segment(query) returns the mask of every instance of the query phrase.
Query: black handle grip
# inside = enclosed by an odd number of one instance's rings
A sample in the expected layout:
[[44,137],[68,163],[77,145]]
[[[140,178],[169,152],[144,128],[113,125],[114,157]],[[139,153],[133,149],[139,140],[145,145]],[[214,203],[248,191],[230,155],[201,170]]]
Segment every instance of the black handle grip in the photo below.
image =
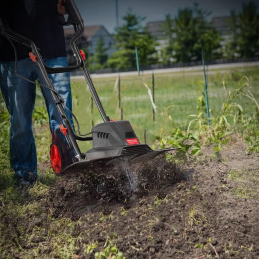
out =
[[81,23],[82,24],[83,24],[83,20],[79,11],[74,1],[75,0],[65,0],[64,5],[65,3],[65,9],[68,15],[68,18],[66,22],[64,16],[59,14],[58,17],[58,19],[59,25],[64,26],[74,25],[75,26]]
[[76,25],[80,23],[83,23],[83,20],[79,11],[74,1],[75,0],[65,0],[65,7],[67,14],[68,12],[69,17],[69,21],[70,21],[72,25]]

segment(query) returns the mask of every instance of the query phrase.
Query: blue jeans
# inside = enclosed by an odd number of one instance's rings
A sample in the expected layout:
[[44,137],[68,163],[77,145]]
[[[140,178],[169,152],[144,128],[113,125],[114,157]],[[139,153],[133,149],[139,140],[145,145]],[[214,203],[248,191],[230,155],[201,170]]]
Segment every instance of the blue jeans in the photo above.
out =
[[[37,178],[37,159],[35,142],[32,129],[32,115],[34,107],[36,94],[36,85],[14,75],[14,62],[0,62],[0,87],[8,110],[11,116],[10,141],[10,161],[12,169],[15,171],[15,176],[19,178],[27,178],[31,172]],[[72,110],[72,102],[70,82],[70,73],[60,73],[58,74],[51,74],[49,76],[56,90],[64,99],[68,109]],[[38,80],[40,84],[46,85],[44,80],[36,63],[34,63],[29,59],[18,60],[17,73],[26,78],[32,81]],[[45,100],[49,116],[49,122],[52,135],[59,130],[59,126],[62,122],[57,110],[49,89],[45,87],[41,87],[42,92]],[[60,67],[68,65],[66,57],[61,57],[57,58],[44,60],[45,64],[51,67]],[[72,122],[71,114],[67,113],[69,120]]]

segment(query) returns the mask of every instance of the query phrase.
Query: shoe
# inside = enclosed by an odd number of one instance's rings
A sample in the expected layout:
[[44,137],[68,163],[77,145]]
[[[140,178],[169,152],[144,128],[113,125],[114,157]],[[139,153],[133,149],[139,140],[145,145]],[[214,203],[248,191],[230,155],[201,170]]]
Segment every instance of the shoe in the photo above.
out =
[[16,186],[21,189],[29,189],[33,187],[34,187],[34,186],[36,182],[37,178],[34,174],[30,172],[31,173],[27,173],[22,176],[22,177],[16,174],[15,175],[14,177],[15,183]]

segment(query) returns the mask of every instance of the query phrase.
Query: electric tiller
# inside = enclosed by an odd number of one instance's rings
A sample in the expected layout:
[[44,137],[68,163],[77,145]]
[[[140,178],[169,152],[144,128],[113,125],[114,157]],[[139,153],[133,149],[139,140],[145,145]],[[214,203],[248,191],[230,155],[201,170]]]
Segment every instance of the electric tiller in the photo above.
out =
[[[127,160],[131,163],[139,161],[143,161],[144,158],[151,159],[162,153],[177,149],[172,148],[157,150],[153,150],[146,144],[141,144],[134,131],[129,121],[115,121],[110,119],[106,114],[84,62],[85,58],[85,53],[76,46],[76,42],[84,32],[84,25],[83,20],[74,1],[75,0],[65,0],[65,7],[69,18],[65,20],[64,16],[59,16],[59,23],[63,26],[73,25],[75,32],[70,42],[71,47],[76,61],[76,65],[65,67],[51,68],[44,64],[38,48],[32,41],[14,32],[0,19],[0,33],[4,35],[10,42],[14,49],[16,55],[16,50],[13,41],[19,42],[26,45],[32,49],[29,55],[30,59],[37,64],[41,72],[45,82],[43,86],[49,88],[52,98],[52,102],[58,111],[58,117],[54,119],[60,125],[58,133],[52,135],[52,144],[50,150],[51,163],[54,171],[57,175],[62,175],[80,170],[85,169],[91,164],[100,161],[111,163],[119,161]],[[83,72],[87,83],[97,107],[103,120],[103,123],[96,125],[89,134],[82,135],[76,118],[65,106],[62,98],[56,91],[48,75],[49,74],[75,71],[80,68]],[[82,153],[79,147],[77,141],[92,141],[94,148]],[[66,114],[65,110],[71,113],[79,129],[79,134],[76,134]]]

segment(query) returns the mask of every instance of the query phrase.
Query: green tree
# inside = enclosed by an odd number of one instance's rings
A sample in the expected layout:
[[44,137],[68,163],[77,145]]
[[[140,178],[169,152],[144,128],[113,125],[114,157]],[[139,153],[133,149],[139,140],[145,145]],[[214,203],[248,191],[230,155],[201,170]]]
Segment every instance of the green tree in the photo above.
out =
[[170,64],[173,55],[173,51],[174,47],[173,48],[174,42],[174,30],[173,28],[174,24],[173,20],[169,14],[168,14],[162,27],[164,30],[165,35],[168,42],[167,46],[163,49],[162,49],[161,53],[162,63],[165,64]]
[[140,63],[142,65],[148,65],[153,64],[156,60],[155,54],[156,52],[155,48],[156,44],[155,40],[150,33],[141,26],[141,22],[146,18],[139,16],[135,15],[130,12],[123,17],[124,23],[122,26],[117,28],[115,36],[117,51],[109,58],[108,63],[109,67],[120,69],[122,68],[126,69],[135,67],[136,63],[135,48],[138,48]]
[[95,51],[95,52],[92,59],[93,63],[94,70],[103,69],[107,67],[107,64],[108,57],[107,50],[109,49],[105,48],[105,43],[103,37],[100,37],[97,44]]
[[188,8],[180,9],[174,21],[174,40],[173,47],[174,55],[173,55],[177,62],[187,62],[197,60],[201,60],[201,51],[202,41],[204,44],[204,49],[205,55],[207,60],[212,60],[220,57],[221,53],[220,48],[220,36],[213,25],[208,22],[207,18],[210,14],[210,12],[201,9],[196,3],[193,8]]
[[233,38],[229,45],[229,51],[228,55],[233,57],[236,52],[239,56],[247,58],[253,57],[259,54],[259,14],[257,13],[257,9],[256,5],[252,2],[247,4],[243,4],[242,10],[238,15],[232,10],[230,18],[229,23],[231,30],[233,34]]

